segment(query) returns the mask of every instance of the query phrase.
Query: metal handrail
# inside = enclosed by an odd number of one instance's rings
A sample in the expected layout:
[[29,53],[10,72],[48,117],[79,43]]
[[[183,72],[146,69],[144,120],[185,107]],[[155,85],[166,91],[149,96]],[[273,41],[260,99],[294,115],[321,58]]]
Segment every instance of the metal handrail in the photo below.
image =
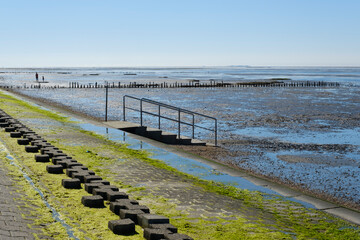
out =
[[126,98],[130,98],[140,101],[142,100],[139,98],[134,97],[129,95],[124,95],[123,98],[123,120],[126,121],[125,118],[126,120],[126,109],[130,109],[135,111],[139,111],[137,109],[127,108],[126,105],[126,101],[125,103]]
[[[158,117],[158,128],[161,129],[161,118],[176,122],[178,123],[178,136],[180,139],[181,128],[181,124],[193,127],[192,128],[192,138],[194,138],[195,127],[214,132],[215,136],[215,144],[217,147],[217,119],[213,117],[199,113],[184,109],[180,108],[170,105],[145,98],[139,98],[128,95],[123,95],[123,120],[126,121],[126,109],[136,111],[140,113],[140,125],[143,126],[143,114],[146,114]],[[199,116],[213,120],[214,120],[214,129],[207,128],[199,125],[195,124],[195,116]],[[161,107],[177,111],[178,113],[178,118],[176,119],[171,118],[161,115]],[[158,106],[158,114],[154,113],[143,110],[143,102],[151,104]],[[139,108],[140,110],[130,107],[126,107],[126,98],[130,98],[139,101],[140,105]],[[181,113],[188,114],[192,116],[192,123],[181,121]]]

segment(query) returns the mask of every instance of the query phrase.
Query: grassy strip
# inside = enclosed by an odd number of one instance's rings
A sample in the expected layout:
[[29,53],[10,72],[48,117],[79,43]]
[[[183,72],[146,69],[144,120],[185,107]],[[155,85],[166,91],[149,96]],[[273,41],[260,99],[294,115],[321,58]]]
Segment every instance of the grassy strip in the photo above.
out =
[[11,95],[7,94],[5,94],[2,90],[0,93],[0,99],[1,109],[7,112],[19,113],[20,109],[16,110],[12,107],[15,106],[20,107],[27,110],[30,114],[30,112],[35,113],[31,115],[28,115],[29,119],[30,117],[37,118],[49,118],[62,122],[67,123],[71,122],[68,117],[61,116],[60,114],[54,113],[38,107],[18,99]]

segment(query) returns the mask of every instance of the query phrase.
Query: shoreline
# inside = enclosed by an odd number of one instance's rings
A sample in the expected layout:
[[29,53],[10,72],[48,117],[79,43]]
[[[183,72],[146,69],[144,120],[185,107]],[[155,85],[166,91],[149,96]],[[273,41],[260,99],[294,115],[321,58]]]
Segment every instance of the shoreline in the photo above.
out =
[[[220,161],[229,154],[235,154],[221,147],[203,146],[194,146],[170,145],[171,150],[180,152],[199,158],[203,159],[208,162],[214,162],[219,165],[225,166],[234,170],[244,172],[254,177],[285,186],[293,190],[299,191],[307,195],[329,202],[341,205],[342,206],[360,212],[360,206],[352,202],[344,201],[324,192],[318,192],[301,186],[290,181],[286,182],[278,178],[256,173],[250,170],[241,168],[229,162]],[[6,91],[39,105],[65,114],[71,116],[87,121],[99,126],[106,126],[102,124],[102,119],[74,110],[64,105],[50,101],[33,97],[11,90],[6,90]],[[241,158],[241,155],[237,156]]]
[[[153,158],[146,151],[142,152],[110,140],[102,134],[98,135],[91,131],[95,126],[89,122],[90,131],[81,127],[85,121],[72,119],[50,109],[42,109],[40,105],[28,104],[27,100],[1,91],[1,109],[22,122],[31,130],[35,132],[65,153],[91,169],[125,193],[132,199],[138,200],[140,205],[148,206],[152,213],[167,217],[180,233],[187,234],[195,239],[202,239],[206,235],[208,240],[235,239],[242,235],[258,239],[286,239],[294,235],[304,238],[342,239],[346,236],[357,238],[359,234],[357,229],[360,222],[359,214],[348,210],[332,206],[333,213],[323,209],[328,203],[318,202],[316,209],[304,206],[290,198],[243,189],[209,180],[204,180],[173,167]],[[0,137],[5,141],[8,151],[24,170],[28,170],[36,180],[35,184],[43,191],[50,204],[61,214],[63,220],[73,228],[75,236],[82,240],[85,236],[89,238],[124,239],[113,235],[106,223],[116,217],[109,207],[95,209],[84,207],[80,200],[84,194],[81,189],[72,191],[60,186],[64,175],[47,173],[47,164],[33,160],[33,153],[24,152],[22,147],[18,147],[17,140],[3,130]],[[61,233],[66,234],[65,228],[51,228],[46,223],[55,223],[45,205],[37,213],[48,213],[47,219],[39,218],[38,224],[45,225],[46,235],[57,236]],[[143,229],[136,225],[136,234],[125,239],[142,239]],[[23,193],[25,200],[33,200],[40,203],[41,199],[38,195],[28,198]],[[118,135],[123,136],[120,130],[113,136]],[[23,190],[29,190],[26,183]],[[106,131],[104,127],[99,133]],[[195,161],[189,158],[190,163]],[[129,143],[133,141],[129,137]],[[18,180],[27,181],[22,178]],[[307,196],[302,195],[306,200]],[[345,220],[340,219],[344,216]]]

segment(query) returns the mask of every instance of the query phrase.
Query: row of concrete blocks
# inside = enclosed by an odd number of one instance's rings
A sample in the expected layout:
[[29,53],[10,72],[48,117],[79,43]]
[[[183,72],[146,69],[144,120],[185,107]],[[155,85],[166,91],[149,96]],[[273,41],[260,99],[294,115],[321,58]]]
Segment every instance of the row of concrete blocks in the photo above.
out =
[[108,228],[116,234],[125,235],[130,235],[135,234],[135,225],[137,224],[144,228],[144,238],[150,240],[164,239],[173,240],[187,240],[193,239],[186,235],[177,233],[177,228],[170,224],[168,218],[154,214],[150,214],[150,208],[141,205],[135,200],[130,200],[127,194],[119,191],[117,187],[112,185],[107,181],[96,175],[85,166],[52,145],[33,131],[8,115],[4,111],[0,110],[0,127],[4,127],[6,132],[10,132],[10,137],[17,138],[18,145],[25,145],[25,152],[37,153],[41,151],[41,155],[35,155],[36,162],[50,162],[50,158],[54,165],[46,165],[47,172],[53,174],[63,174],[66,169],[66,174],[71,179],[62,179],[62,187],[69,189],[81,189],[82,182],[85,190],[94,195],[90,196],[83,196],[81,201],[84,206],[95,208],[105,208],[104,201],[109,201],[111,211],[120,216],[120,220],[113,220],[108,222]]

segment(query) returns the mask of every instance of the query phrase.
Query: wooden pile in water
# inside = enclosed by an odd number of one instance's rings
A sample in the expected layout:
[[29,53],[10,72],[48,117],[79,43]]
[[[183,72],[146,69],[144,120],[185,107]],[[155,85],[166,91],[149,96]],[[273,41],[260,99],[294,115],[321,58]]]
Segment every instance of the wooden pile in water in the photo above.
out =
[[0,88],[11,88],[40,89],[72,88],[70,89],[87,88],[150,88],[233,88],[256,87],[336,87],[341,85],[337,82],[311,81],[304,81],[282,82],[277,81],[265,82],[239,82],[235,83],[223,82],[203,82],[205,83],[191,81],[187,83],[177,83],[179,82],[170,83],[166,82],[160,83],[151,82],[147,83],[138,83],[134,82],[126,83],[114,82],[106,84],[99,84],[96,82],[94,83],[82,84],[78,82],[70,82],[68,86],[34,84],[21,86],[9,85],[0,85]]

